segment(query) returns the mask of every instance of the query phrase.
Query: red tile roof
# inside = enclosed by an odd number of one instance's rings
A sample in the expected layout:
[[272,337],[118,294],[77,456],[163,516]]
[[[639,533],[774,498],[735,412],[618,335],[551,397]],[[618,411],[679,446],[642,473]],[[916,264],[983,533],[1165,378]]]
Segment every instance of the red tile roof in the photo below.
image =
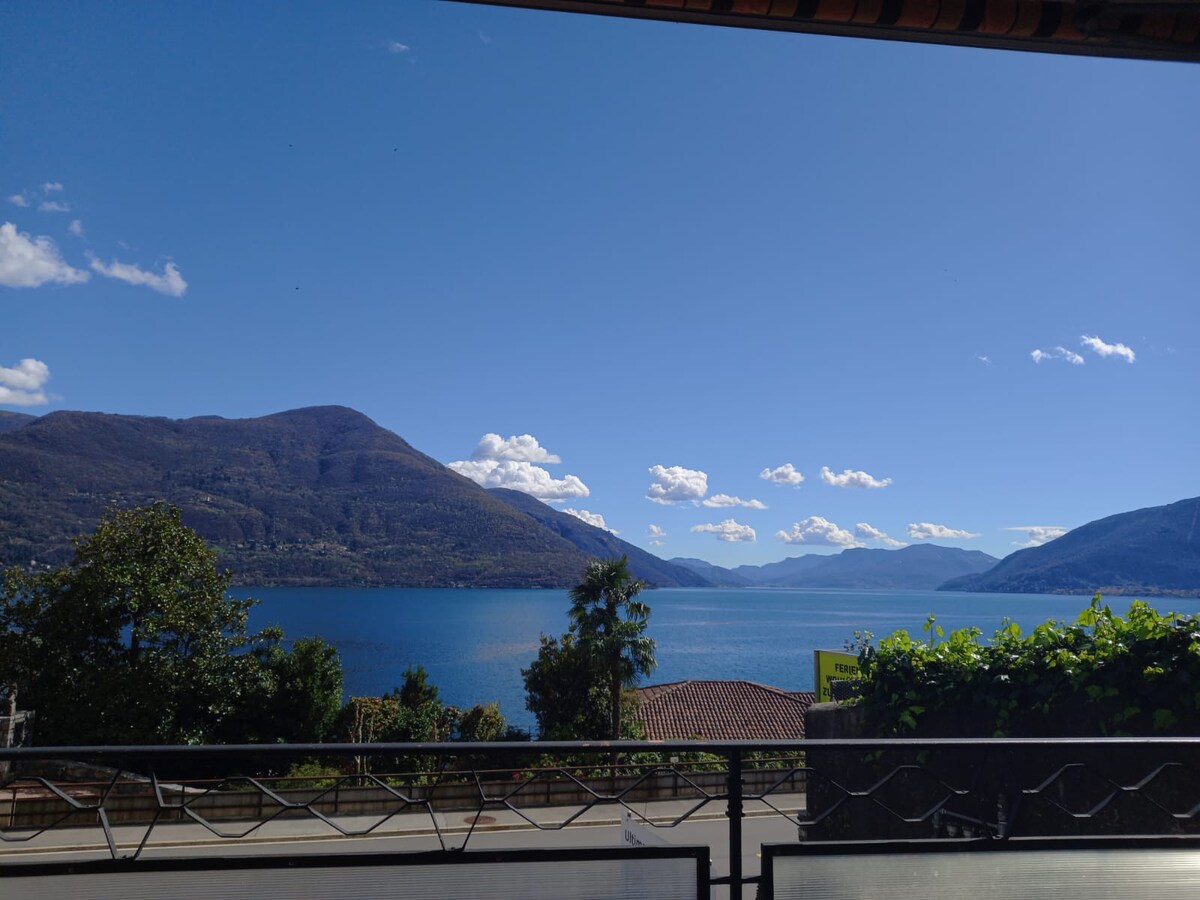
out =
[[771,739],[804,738],[804,713],[815,700],[814,692],[789,691],[748,681],[688,680],[636,689],[635,693],[639,701],[636,717],[649,740],[705,738],[710,740]]

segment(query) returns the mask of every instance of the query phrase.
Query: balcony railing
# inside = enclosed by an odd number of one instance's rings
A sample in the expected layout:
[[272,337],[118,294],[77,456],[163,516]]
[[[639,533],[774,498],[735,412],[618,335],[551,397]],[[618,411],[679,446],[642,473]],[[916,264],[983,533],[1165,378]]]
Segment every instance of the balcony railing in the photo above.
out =
[[452,852],[475,848],[503,832],[510,846],[551,847],[575,826],[613,825],[624,817],[640,832],[637,842],[712,844],[716,884],[727,884],[733,897],[760,878],[754,863],[763,840],[786,843],[861,840],[1019,841],[1030,838],[1183,836],[1200,832],[1200,738],[1111,738],[1107,739],[880,740],[737,742],[583,742],[14,748],[0,751],[0,761],[12,764],[0,786],[0,862],[36,849],[100,847],[113,858],[138,859],[150,848],[198,843],[407,835],[418,849]]

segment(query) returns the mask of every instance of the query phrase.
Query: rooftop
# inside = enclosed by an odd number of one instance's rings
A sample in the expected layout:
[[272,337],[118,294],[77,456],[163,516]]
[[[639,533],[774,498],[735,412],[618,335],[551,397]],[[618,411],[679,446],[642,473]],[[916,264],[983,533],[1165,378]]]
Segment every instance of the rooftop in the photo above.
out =
[[805,712],[815,700],[815,693],[807,691],[791,691],[744,680],[687,680],[641,688],[634,691],[640,703],[636,716],[649,740],[704,738],[714,740],[756,740],[803,738],[805,733]]

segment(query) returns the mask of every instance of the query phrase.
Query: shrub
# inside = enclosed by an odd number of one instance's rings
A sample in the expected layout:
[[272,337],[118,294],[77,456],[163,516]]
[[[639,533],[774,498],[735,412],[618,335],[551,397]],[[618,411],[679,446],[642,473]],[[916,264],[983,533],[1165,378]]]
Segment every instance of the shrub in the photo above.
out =
[[1113,613],[1097,594],[1072,624],[1049,620],[1025,635],[1017,624],[1008,620],[985,642],[980,628],[970,627],[945,634],[931,616],[925,625],[926,639],[918,639],[901,630],[874,643],[869,632],[855,635],[861,671],[861,702],[867,704],[892,733],[914,730],[923,719],[940,712],[976,719],[997,736],[1071,734],[1200,734],[1200,621],[1195,615],[1161,614],[1144,602],[1134,600],[1124,618]]

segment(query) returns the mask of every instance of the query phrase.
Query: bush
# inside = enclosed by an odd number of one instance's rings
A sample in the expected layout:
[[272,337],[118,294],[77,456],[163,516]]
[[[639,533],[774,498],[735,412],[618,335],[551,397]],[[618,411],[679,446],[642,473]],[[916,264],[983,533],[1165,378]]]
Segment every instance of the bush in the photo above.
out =
[[940,712],[974,718],[996,736],[1023,734],[1034,736],[1063,735],[1200,734],[1200,621],[1195,615],[1161,614],[1142,601],[1133,601],[1125,618],[1113,613],[1097,594],[1072,625],[1048,620],[1025,636],[1017,624],[1007,620],[986,643],[979,628],[971,627],[945,634],[930,616],[924,641],[900,630],[873,645],[870,633],[857,634],[863,703],[882,718],[885,728],[894,733],[914,730],[922,720]]

